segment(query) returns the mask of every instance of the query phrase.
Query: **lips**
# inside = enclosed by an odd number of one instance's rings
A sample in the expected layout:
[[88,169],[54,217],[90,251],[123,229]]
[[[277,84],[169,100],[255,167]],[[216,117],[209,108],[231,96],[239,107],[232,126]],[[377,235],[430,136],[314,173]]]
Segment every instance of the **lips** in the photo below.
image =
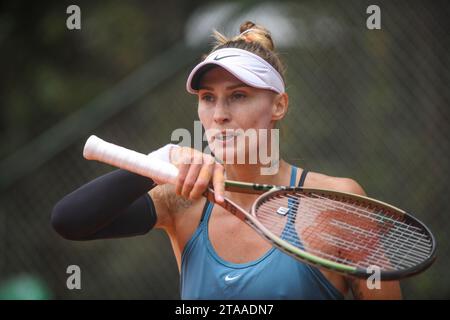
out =
[[229,129],[227,130],[223,130],[214,135],[213,138],[218,141],[226,143],[226,142],[231,141],[240,134],[234,131],[236,130]]
[[215,139],[219,141],[223,141],[225,142],[230,140],[234,138],[236,136],[233,134],[219,134],[215,136]]

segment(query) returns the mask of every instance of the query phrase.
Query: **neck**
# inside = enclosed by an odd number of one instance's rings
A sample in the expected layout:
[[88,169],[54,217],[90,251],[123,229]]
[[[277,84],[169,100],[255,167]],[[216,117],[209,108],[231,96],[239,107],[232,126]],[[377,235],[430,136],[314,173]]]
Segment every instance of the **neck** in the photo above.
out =
[[234,165],[225,165],[226,179],[231,180],[263,184],[287,185],[289,181],[285,181],[290,175],[291,166],[283,160],[280,160],[278,166],[278,170],[274,170],[274,174],[268,175],[262,174],[264,168],[268,168],[268,166],[264,166],[260,164]]
[[[226,179],[231,180],[261,184],[282,185],[288,185],[291,170],[291,166],[283,160],[280,160],[278,169],[275,174],[269,175],[261,175],[261,169],[265,167],[259,164],[249,165],[225,165]],[[227,192],[226,196],[233,201],[244,208],[249,209],[255,200],[259,195],[248,194],[232,192]]]

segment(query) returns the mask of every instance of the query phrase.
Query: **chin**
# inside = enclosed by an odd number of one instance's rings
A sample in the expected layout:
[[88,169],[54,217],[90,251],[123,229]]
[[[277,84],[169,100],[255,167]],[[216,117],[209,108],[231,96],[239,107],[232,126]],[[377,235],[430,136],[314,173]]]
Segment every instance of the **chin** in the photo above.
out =
[[215,147],[213,152],[216,158],[225,164],[247,164],[247,159],[249,159],[248,153],[246,149],[244,148],[238,149],[236,148],[232,145],[228,145],[226,146],[217,146]]

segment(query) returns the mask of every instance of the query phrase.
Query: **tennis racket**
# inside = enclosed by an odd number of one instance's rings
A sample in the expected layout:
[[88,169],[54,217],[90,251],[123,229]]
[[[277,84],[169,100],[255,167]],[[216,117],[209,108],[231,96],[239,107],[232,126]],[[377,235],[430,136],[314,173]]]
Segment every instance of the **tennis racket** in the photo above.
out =
[[[249,213],[228,199],[218,204],[248,224],[265,239],[284,252],[303,262],[349,276],[360,278],[368,278],[377,267],[381,280],[396,280],[417,274],[428,268],[433,262],[436,256],[436,243],[433,235],[424,224],[406,212],[393,206],[371,198],[353,194],[328,190],[255,184],[226,180],[225,185],[227,191],[247,193],[261,194],[254,203]],[[107,142],[95,136],[91,136],[86,142],[83,153],[86,159],[95,160],[151,178],[155,178],[168,183],[175,183],[178,171],[174,165],[157,159],[151,159],[146,155]],[[215,202],[214,191],[209,187],[204,194],[211,202]]]

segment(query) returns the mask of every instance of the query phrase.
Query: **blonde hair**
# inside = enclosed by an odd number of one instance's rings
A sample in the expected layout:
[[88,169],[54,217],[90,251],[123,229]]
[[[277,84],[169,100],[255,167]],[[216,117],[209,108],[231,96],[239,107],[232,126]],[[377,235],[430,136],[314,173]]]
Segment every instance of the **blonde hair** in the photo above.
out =
[[223,48],[236,48],[246,50],[259,56],[273,66],[280,74],[284,80],[285,67],[275,50],[274,43],[270,31],[265,28],[250,21],[247,21],[240,25],[240,34],[231,38],[228,38],[216,30],[213,30],[213,36],[215,40],[214,46],[210,53]]

